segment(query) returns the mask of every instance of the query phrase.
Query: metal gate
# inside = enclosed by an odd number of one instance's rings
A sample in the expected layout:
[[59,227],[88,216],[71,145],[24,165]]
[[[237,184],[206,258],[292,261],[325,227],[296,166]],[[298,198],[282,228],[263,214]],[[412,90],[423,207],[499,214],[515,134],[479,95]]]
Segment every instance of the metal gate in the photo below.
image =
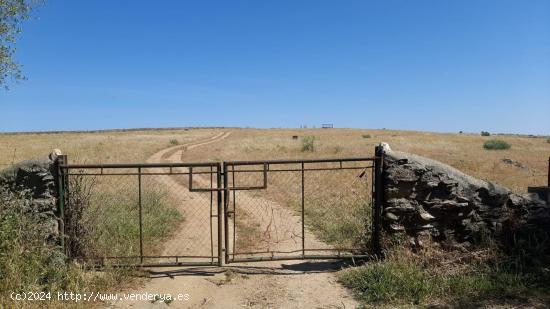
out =
[[271,260],[314,259],[361,257],[371,256],[371,234],[373,219],[373,199],[375,158],[345,158],[341,159],[297,160],[245,161],[224,162],[224,184],[226,191],[224,198],[225,248],[225,263]]
[[169,163],[147,164],[66,164],[66,157],[62,157],[59,167],[60,214],[64,223],[61,227],[64,241],[63,245],[67,254],[72,258],[97,266],[110,265],[116,266],[131,265],[152,266],[221,265],[222,247],[222,222],[219,218],[222,212],[221,163]]
[[58,164],[59,211],[61,219],[62,244],[67,255],[95,266],[152,266],[221,265],[225,263],[272,260],[349,258],[371,256],[378,250],[382,193],[381,174],[381,157],[302,160],[233,161],[229,162],[133,164],[68,164],[66,156],[60,156]]

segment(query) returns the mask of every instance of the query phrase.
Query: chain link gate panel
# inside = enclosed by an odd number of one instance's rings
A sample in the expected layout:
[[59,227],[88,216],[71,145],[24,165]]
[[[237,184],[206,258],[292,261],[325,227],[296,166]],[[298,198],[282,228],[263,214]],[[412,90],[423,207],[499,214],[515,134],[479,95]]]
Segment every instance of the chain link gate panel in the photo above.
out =
[[120,266],[127,265],[154,266],[221,265],[222,247],[219,245],[222,241],[221,221],[219,217],[222,208],[221,163],[165,163],[161,164],[134,164],[76,165],[64,164],[60,165],[61,184],[63,195],[62,214],[64,225],[63,229],[66,253],[72,258],[98,266],[108,265]]
[[367,257],[371,239],[374,179],[375,158],[346,158],[342,159],[255,161],[244,161],[224,162],[224,184],[225,188],[224,209],[226,263],[269,260],[312,259],[319,259],[353,257]]
[[60,200],[61,229],[63,245],[68,256],[95,266],[152,266],[221,265],[225,263],[271,260],[348,258],[370,257],[379,250],[381,205],[383,189],[381,173],[382,157],[302,160],[233,161],[220,163],[99,164],[67,164],[65,156],[61,156],[58,181]]

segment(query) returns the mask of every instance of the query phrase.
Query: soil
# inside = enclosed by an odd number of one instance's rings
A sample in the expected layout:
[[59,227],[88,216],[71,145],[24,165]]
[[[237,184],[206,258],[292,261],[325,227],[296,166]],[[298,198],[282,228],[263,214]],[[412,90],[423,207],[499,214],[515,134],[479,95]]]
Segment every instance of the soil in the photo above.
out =
[[[140,301],[121,301],[108,305],[112,308],[298,308],[356,308],[358,304],[347,290],[338,283],[335,273],[342,265],[333,261],[315,261],[297,260],[295,261],[276,261],[237,263],[223,266],[158,268],[148,269],[150,279],[143,286],[121,292],[139,294],[148,293],[153,294],[188,295],[188,300],[175,300],[167,305],[161,302]],[[210,193],[190,193],[182,181],[175,180],[173,176],[161,176],[160,180],[178,201],[179,209],[185,219],[162,248],[161,255],[192,253],[208,254],[217,252],[215,239],[211,247],[212,235],[217,235],[216,221],[210,231],[209,215],[216,215],[215,210],[204,205],[210,205]],[[268,230],[268,238],[275,240],[267,246],[280,250],[293,249],[294,243],[278,233],[300,229],[300,219],[287,208],[256,196],[248,195],[247,199],[254,202],[246,205],[261,205],[268,208],[272,216],[266,217],[245,208],[247,220],[256,221],[249,224],[266,226],[265,220],[276,220],[277,228]],[[162,150],[149,158],[147,162],[180,162],[183,152],[208,144],[217,142],[229,136],[231,132],[222,132],[208,139],[188,144],[175,146]],[[199,176],[193,179],[200,185],[208,186],[210,180]],[[306,230],[306,239],[328,248]],[[242,195],[248,193],[238,192]]]

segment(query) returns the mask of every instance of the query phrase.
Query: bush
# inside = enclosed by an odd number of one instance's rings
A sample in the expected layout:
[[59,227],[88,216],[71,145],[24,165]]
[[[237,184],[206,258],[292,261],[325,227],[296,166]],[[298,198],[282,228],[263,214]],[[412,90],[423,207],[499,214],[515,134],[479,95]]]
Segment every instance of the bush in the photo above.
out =
[[13,307],[9,303],[9,293],[13,292],[46,291],[66,290],[71,289],[74,282],[79,280],[79,274],[75,269],[65,262],[65,258],[60,249],[53,241],[47,239],[51,233],[51,229],[41,217],[40,209],[36,209],[29,192],[13,192],[5,187],[0,187],[0,306]]
[[311,152],[315,151],[314,145],[315,137],[316,136],[306,136],[302,138],[302,152]]
[[488,150],[503,150],[511,148],[511,145],[504,141],[500,140],[489,140],[484,143],[483,147]]
[[489,132],[485,131],[481,131],[481,136],[490,136],[491,134]]
[[169,143],[172,145],[179,145],[179,141],[176,139],[170,139]]
[[550,137],[545,141],[548,143],[550,143]]
[[373,137],[369,134],[363,134],[362,137],[365,138],[370,138]]

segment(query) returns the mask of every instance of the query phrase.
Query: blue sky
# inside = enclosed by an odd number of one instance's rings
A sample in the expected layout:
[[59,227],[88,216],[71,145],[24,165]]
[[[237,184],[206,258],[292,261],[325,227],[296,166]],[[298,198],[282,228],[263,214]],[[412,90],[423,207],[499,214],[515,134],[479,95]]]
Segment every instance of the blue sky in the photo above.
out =
[[28,80],[11,85],[9,91],[0,90],[1,131],[67,130],[142,127],[209,126],[293,127],[333,122],[336,127],[387,128],[450,132],[479,131],[550,134],[550,1],[453,1],[147,1],[69,1],[47,0],[34,13],[34,18],[25,23],[18,44],[17,60],[21,63]]

